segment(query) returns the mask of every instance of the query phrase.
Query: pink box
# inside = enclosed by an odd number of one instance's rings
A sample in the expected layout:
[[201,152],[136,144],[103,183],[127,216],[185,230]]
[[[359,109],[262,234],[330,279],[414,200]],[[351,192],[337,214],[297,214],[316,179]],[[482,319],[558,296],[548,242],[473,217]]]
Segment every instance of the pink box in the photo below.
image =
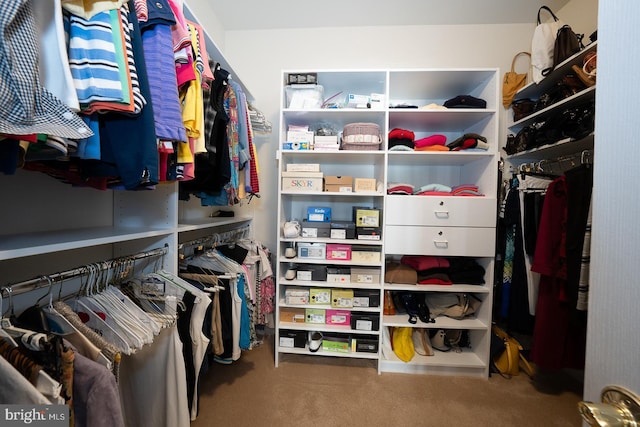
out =
[[334,244],[326,243],[326,259],[333,260],[342,260],[347,261],[351,260],[351,253],[352,249],[351,245],[339,244]]
[[346,310],[342,310],[326,309],[326,324],[339,325],[350,325],[351,312]]

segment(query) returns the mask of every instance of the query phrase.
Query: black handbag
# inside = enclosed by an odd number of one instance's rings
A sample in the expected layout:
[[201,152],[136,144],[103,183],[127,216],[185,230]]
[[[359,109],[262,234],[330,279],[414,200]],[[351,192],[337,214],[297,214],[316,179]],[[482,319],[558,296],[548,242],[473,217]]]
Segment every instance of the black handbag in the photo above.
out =
[[506,144],[503,148],[508,155],[512,155],[526,150],[530,147],[535,137],[535,129],[531,126],[525,126],[515,135],[508,135]]
[[542,75],[545,76],[549,74],[554,68],[567,59],[584,48],[582,40],[584,36],[583,34],[576,34],[569,25],[566,24],[558,29],[556,36],[553,53],[553,66],[542,71]]

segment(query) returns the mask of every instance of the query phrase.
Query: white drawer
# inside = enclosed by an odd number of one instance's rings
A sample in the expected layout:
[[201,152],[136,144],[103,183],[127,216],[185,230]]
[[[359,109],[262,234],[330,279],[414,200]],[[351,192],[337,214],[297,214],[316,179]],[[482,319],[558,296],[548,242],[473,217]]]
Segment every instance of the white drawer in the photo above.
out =
[[495,228],[436,227],[386,225],[384,232],[386,254],[419,255],[464,256],[491,257],[495,256]]
[[452,196],[447,197],[427,196],[390,195],[387,199],[385,217],[385,223],[393,225],[421,225],[483,227],[496,227],[496,200],[492,198]]

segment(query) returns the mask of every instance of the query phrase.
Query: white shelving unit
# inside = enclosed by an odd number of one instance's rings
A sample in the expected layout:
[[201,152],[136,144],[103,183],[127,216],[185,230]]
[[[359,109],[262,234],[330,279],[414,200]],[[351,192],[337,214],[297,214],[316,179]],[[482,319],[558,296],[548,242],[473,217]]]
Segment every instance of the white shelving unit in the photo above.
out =
[[[384,94],[383,109],[336,108],[303,110],[286,108],[286,76],[299,70],[283,71],[280,125],[280,142],[286,142],[286,131],[290,125],[308,125],[311,129],[328,123],[339,132],[347,123],[368,122],[379,124],[384,139],[380,150],[323,152],[278,150],[280,174],[291,163],[318,163],[324,176],[344,175],[377,179],[379,192],[370,194],[283,191],[279,182],[278,223],[277,292],[279,303],[276,312],[276,367],[283,353],[331,356],[372,358],[378,360],[378,372],[457,374],[487,377],[489,372],[489,354],[497,198],[498,146],[498,69],[422,69],[418,70],[388,70],[316,71],[326,99],[337,93]],[[284,303],[286,288],[335,288],[358,289],[362,284],[348,283],[308,282],[283,278],[288,268],[299,263],[359,267],[364,264],[345,261],[287,259],[284,255],[285,248],[300,242],[314,242],[374,245],[382,252],[382,261],[372,266],[381,270],[381,282],[363,287],[381,292],[380,306],[368,309],[379,318],[380,330],[368,332],[378,338],[378,353],[310,352],[308,348],[289,348],[278,345],[281,331],[319,331],[328,334],[337,330],[332,325],[285,322],[280,321],[280,308],[291,307]],[[384,283],[385,261],[397,260],[403,255],[473,256],[486,270],[485,285],[434,286],[430,285],[395,285]],[[351,220],[351,206],[369,206],[381,209],[382,240],[373,242],[353,239],[284,238],[282,230],[285,221],[305,219],[306,208],[314,206],[331,206],[333,220]],[[410,325],[407,315],[382,315],[383,295],[386,290],[421,292],[471,292],[483,301],[475,317],[459,320],[439,317],[435,323]],[[470,330],[471,348],[461,353],[440,353],[430,357],[416,355],[408,364],[383,348],[390,348],[388,328],[399,326]],[[490,146],[488,150],[449,152],[387,151],[387,134],[394,128],[412,130],[418,139],[434,134],[444,134],[449,142],[467,133],[477,133],[486,137]],[[387,182],[405,182],[417,187],[435,182],[451,186],[466,184],[477,184],[485,197],[386,195]],[[414,108],[390,108],[402,104],[424,106],[432,103],[442,105],[446,100],[464,94],[486,99],[488,108],[439,110]],[[344,326],[337,329],[345,334],[355,336],[363,332]],[[297,308],[332,308],[307,304]]]

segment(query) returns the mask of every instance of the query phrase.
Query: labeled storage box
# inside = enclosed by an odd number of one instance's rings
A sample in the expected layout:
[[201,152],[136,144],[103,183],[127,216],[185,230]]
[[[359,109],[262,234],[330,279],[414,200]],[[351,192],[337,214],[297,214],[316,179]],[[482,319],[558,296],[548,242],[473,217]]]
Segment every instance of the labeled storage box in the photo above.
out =
[[377,192],[377,183],[376,179],[370,178],[356,178],[354,184],[354,192]]
[[319,222],[315,221],[311,222],[303,220],[301,230],[301,236],[309,238],[325,238],[330,237],[331,231],[331,223],[327,222]]
[[331,207],[307,207],[307,222],[324,222],[331,223]]
[[367,207],[359,207],[353,206],[353,220],[355,223],[356,227],[380,227],[381,220],[380,209]]
[[331,306],[335,308],[349,308],[353,307],[353,290],[349,289],[333,289],[332,292]]
[[374,247],[360,246],[352,246],[352,256],[351,261],[355,262],[370,263],[381,262],[381,254],[380,250]]
[[323,351],[337,352],[342,353],[350,353],[350,345],[348,337],[335,336],[329,335],[324,335],[322,343],[322,347]]
[[306,264],[302,265],[299,265],[296,274],[296,279],[302,281],[326,281],[327,277],[327,267],[324,265],[319,265]]
[[351,312],[347,310],[328,309],[326,312],[326,324],[337,325],[350,326],[350,320]]
[[380,270],[375,268],[355,268],[355,267],[351,269],[350,277],[350,281],[354,283],[371,284],[376,284],[380,283]]
[[326,243],[302,242],[297,243],[298,254],[298,258],[311,259],[326,259]]
[[376,290],[363,290],[355,289],[354,292],[353,303],[353,307],[380,307],[380,292]]
[[280,322],[297,323],[304,323],[306,318],[305,313],[305,308],[280,307]]
[[382,228],[380,227],[357,227],[356,230],[358,240],[373,240],[377,241],[381,240]]
[[354,221],[332,221],[330,224],[330,238],[335,239],[355,239],[356,235],[356,229]]
[[287,137],[286,142],[293,142],[306,143],[309,149],[314,140],[314,133],[311,131],[293,131],[289,130],[287,133]]
[[306,323],[320,324],[324,324],[325,322],[325,310],[323,309],[317,309],[307,308],[306,310],[305,308]]
[[301,288],[287,287],[285,291],[285,303],[288,304],[305,305],[309,303],[309,289],[305,288]]
[[362,336],[364,337],[355,337],[351,339],[351,351],[355,352],[378,353],[378,348],[379,342],[377,338],[373,337],[368,337]]
[[349,176],[324,176],[324,192],[353,192],[353,177]]
[[279,333],[279,344],[281,347],[294,348],[305,348],[307,341],[307,331],[295,330],[289,330],[281,329]]
[[332,283],[349,283],[351,280],[351,269],[347,267],[345,268],[327,267],[327,282]]
[[316,163],[290,163],[286,165],[286,172],[320,172],[320,164]]
[[317,73],[313,72],[308,73],[288,73],[287,76],[286,84],[318,84],[318,78]]
[[351,329],[355,330],[372,331],[379,331],[379,316],[375,314],[369,313],[351,312]]
[[310,288],[310,304],[322,304],[329,305],[331,301],[331,290],[327,288]]
[[326,243],[326,259],[331,260],[335,260],[346,261],[351,260],[351,252],[352,248],[351,245],[339,244],[334,244]]
[[311,191],[313,192],[317,191],[322,192],[323,178],[323,172],[305,172],[291,171],[293,172],[282,171],[282,191]]

